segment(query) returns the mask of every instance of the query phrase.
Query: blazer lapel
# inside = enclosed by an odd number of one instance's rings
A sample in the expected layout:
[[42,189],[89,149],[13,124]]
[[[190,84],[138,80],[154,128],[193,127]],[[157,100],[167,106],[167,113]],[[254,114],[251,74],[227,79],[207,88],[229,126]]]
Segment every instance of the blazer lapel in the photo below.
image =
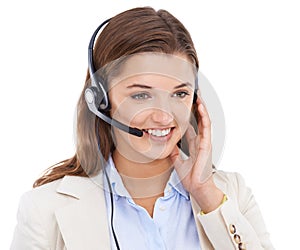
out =
[[70,250],[75,250],[90,249],[88,250],[110,249],[110,239],[107,218],[107,214],[102,179],[102,174],[100,174],[95,178],[68,176],[64,177],[57,189],[58,193],[69,196],[65,206],[61,207],[55,211],[56,219],[67,249]]

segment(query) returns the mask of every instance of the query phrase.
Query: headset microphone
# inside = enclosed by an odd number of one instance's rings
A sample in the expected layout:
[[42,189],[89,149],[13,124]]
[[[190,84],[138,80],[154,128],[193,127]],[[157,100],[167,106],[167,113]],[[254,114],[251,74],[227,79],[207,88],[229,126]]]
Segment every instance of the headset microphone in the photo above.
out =
[[128,133],[136,136],[141,137],[143,136],[143,131],[139,129],[130,127],[118,121],[107,116],[99,111],[96,106],[95,95],[93,87],[89,88],[87,88],[85,92],[85,99],[90,110],[92,112],[101,119],[107,123],[120,129]]

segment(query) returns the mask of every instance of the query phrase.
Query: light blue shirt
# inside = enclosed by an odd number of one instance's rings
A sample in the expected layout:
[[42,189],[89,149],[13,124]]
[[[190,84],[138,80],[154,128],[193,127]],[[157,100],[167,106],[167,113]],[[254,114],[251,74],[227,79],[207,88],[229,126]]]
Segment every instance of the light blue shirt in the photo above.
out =
[[[173,171],[167,184],[164,192],[164,196],[157,199],[154,208],[153,219],[144,208],[136,204],[130,196],[123,183],[121,178],[116,169],[111,157],[110,156],[106,170],[111,183],[114,200],[114,221],[113,219],[114,228],[118,241],[121,250],[197,250],[201,249],[195,221],[194,218],[191,203],[188,192],[182,186],[175,171]],[[111,243],[112,249],[117,249],[112,235],[110,219],[111,219],[111,199],[108,190],[108,184],[104,175],[105,191],[105,195],[108,214],[107,214],[111,239]]]

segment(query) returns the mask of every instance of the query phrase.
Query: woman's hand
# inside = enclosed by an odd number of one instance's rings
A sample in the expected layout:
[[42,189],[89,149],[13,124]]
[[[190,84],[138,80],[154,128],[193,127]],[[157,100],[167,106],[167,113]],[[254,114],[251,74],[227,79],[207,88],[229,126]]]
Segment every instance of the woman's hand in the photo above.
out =
[[178,147],[175,148],[171,155],[171,160],[172,160],[177,173],[184,187],[196,200],[198,204],[204,212],[209,212],[217,208],[221,202],[224,195],[222,191],[216,187],[213,181],[212,174],[212,154],[211,131],[211,122],[207,111],[202,100],[198,97],[197,101],[200,117],[198,125],[198,136],[195,132],[194,128],[190,125],[189,126],[186,133],[186,138],[188,142],[189,146],[190,157],[186,160],[181,159]]

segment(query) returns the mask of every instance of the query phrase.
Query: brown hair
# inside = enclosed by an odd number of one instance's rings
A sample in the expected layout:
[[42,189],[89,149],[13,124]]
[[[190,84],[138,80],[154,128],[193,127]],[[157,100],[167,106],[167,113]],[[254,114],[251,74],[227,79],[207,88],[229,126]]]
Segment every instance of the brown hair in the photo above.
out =
[[[150,7],[142,7],[128,10],[113,17],[102,31],[95,44],[94,51],[94,60],[95,68],[98,69],[111,62],[123,56],[144,52],[160,52],[170,54],[181,54],[186,56],[191,63],[198,69],[198,58],[191,38],[189,33],[180,21],[165,10],[160,10],[156,11]],[[89,111],[84,96],[85,89],[90,86],[90,76],[87,72],[86,82],[77,105],[77,143],[75,155],[71,158],[60,162],[52,166],[45,171],[41,177],[34,182],[33,187],[39,186],[61,178],[66,175],[87,176],[92,176],[98,174],[101,168],[97,137],[94,135],[99,134],[100,142],[100,150],[105,160],[107,160],[110,154],[114,149],[114,145],[110,131],[110,125],[104,122]],[[197,120],[198,118],[197,113],[194,106],[192,110]]]

